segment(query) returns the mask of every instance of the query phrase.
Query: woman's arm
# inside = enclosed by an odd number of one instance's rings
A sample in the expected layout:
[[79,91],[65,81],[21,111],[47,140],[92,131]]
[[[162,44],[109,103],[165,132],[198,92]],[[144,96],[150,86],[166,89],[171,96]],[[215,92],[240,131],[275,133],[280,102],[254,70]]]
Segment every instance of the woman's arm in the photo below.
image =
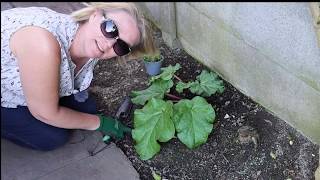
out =
[[59,86],[60,66],[61,60],[59,43],[51,33],[43,28],[30,26],[22,29],[15,33],[10,40],[10,47],[13,53],[17,58],[20,71],[20,77],[23,90],[27,103],[29,109],[33,116],[43,122],[57,127],[71,129],[81,129],[94,130],[100,126],[99,116],[75,111],[65,107],[59,106]]

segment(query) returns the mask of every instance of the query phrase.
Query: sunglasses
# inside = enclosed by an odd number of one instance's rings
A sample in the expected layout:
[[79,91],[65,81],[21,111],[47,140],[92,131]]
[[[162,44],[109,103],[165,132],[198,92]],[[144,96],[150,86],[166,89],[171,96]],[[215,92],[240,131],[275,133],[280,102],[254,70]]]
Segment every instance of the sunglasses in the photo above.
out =
[[116,43],[114,43],[113,48],[115,52],[118,56],[123,56],[127,54],[131,51],[131,49],[127,43],[119,38],[119,34],[118,29],[114,22],[110,19],[109,18],[105,18],[102,22],[100,26],[100,28],[103,34],[106,38],[112,38],[116,39]]

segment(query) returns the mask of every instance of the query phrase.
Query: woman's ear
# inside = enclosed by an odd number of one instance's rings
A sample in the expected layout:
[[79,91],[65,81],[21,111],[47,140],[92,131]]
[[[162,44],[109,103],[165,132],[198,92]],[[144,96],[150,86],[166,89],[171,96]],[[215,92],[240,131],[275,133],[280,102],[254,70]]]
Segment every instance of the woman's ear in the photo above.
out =
[[91,23],[98,20],[100,21],[101,17],[101,10],[96,9],[90,16],[89,19],[89,23]]

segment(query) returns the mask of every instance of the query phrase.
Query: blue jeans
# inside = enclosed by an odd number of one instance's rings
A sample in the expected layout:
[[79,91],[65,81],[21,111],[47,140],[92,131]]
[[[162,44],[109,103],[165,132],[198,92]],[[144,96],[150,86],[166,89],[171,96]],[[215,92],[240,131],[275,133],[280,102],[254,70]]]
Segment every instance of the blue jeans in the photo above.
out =
[[[32,149],[45,151],[52,150],[65,144],[69,139],[71,130],[69,129],[58,128],[44,123],[32,116],[27,106],[19,106],[16,108],[7,108],[1,107],[1,137],[9,140],[16,144],[26,147],[32,148]],[[61,106],[64,106],[78,111],[92,114],[96,114],[97,110],[95,101],[89,97],[85,102],[79,102],[75,100],[73,95],[65,97],[62,97],[59,102]]]

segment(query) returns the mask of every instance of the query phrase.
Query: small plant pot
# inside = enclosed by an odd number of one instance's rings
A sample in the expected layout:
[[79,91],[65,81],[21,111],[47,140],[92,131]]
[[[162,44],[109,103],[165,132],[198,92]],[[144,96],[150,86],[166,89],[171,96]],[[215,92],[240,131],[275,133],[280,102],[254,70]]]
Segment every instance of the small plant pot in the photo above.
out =
[[152,62],[144,61],[144,64],[147,72],[150,76],[154,76],[160,74],[162,63],[163,59],[159,60],[161,61]]

